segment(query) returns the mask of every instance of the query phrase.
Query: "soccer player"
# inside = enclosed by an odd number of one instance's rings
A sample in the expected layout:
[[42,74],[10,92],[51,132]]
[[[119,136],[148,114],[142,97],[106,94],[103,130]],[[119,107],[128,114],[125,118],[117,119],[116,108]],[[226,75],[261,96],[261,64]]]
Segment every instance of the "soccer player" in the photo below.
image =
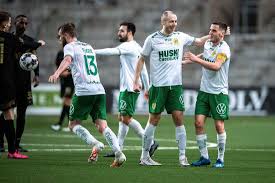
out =
[[[27,52],[35,53],[36,49],[41,46],[45,46],[45,41],[42,40],[36,41],[31,37],[25,34],[29,21],[27,16],[22,14],[15,17],[15,36],[23,40],[24,43],[28,43],[28,45],[22,47],[17,51],[16,56],[17,61],[16,78],[16,103],[17,107],[16,128],[16,133],[15,146],[19,151],[24,152],[29,152],[25,149],[20,146],[21,138],[23,134],[25,126],[26,110],[28,106],[33,104],[31,84],[35,84],[33,86],[35,87],[39,85],[39,65],[34,71],[35,76],[31,81],[31,71],[25,71],[20,67],[19,62],[21,55]],[[32,44],[32,48],[28,47]]]
[[70,108],[69,126],[71,130],[89,145],[93,146],[91,155],[88,159],[88,162],[93,162],[97,161],[98,153],[104,148],[104,144],[100,142],[85,128],[81,125],[81,121],[87,119],[89,114],[92,118],[98,130],[105,138],[115,155],[115,159],[111,166],[114,167],[120,167],[126,159],[119,146],[117,138],[113,131],[108,127],[106,119],[106,100],[105,91],[100,81],[95,52],[91,45],[77,40],[76,33],[76,29],[74,23],[67,23],[60,26],[58,34],[64,46],[64,58],[59,67],[54,74],[49,77],[49,82],[55,83],[58,79],[63,71],[70,67],[72,74],[75,87],[75,91]]
[[15,135],[14,122],[13,124],[14,119],[14,115],[15,99],[16,94],[15,92],[16,88],[15,79],[16,81],[15,74],[16,65],[15,60],[15,55],[17,48],[22,45],[17,38],[9,32],[11,25],[11,15],[7,12],[0,11],[0,16],[0,73],[0,81],[1,85],[0,96],[0,109],[2,113],[0,117],[0,129],[3,129],[5,135],[8,143],[8,158],[17,159],[27,159],[28,156],[22,154],[16,150],[15,145]]
[[[67,69],[61,74],[60,81],[60,95],[63,101],[63,105],[62,110],[58,123],[51,125],[51,129],[55,131],[57,131],[61,130],[62,125],[66,116],[70,117],[69,116],[69,111],[72,97],[74,93],[74,86],[72,77],[71,73],[69,69]],[[60,50],[57,54],[56,59],[56,63],[57,69],[63,59],[64,52],[63,51],[63,50]],[[62,131],[67,132],[71,131],[70,130],[68,127],[64,127],[63,126]]]
[[224,40],[224,36],[226,35],[227,25],[221,22],[215,22],[211,24],[209,34],[211,38],[205,42],[202,58],[196,56],[190,52],[184,53],[184,59],[188,62],[192,62],[200,64],[202,67],[202,75],[199,94],[198,92],[195,110],[195,125],[197,142],[201,156],[199,160],[192,163],[192,166],[203,166],[210,165],[210,161],[206,144],[207,138],[204,127],[206,119],[210,113],[214,121],[217,134],[218,154],[216,162],[212,167],[219,168],[224,167],[224,156],[226,140],[226,133],[224,125],[224,120],[228,120],[229,110],[228,83],[228,78],[230,59],[230,48]]
[[[134,39],[134,35],[136,31],[136,28],[134,24],[130,22],[122,22],[117,33],[119,41],[122,42],[120,45],[114,48],[96,49],[95,51],[97,55],[120,55],[120,85],[119,108],[119,121],[118,138],[119,144],[121,149],[123,149],[124,140],[128,132],[129,127],[133,129],[137,136],[142,139],[144,134],[144,130],[140,124],[137,120],[133,118],[135,111],[135,106],[139,93],[134,91],[133,90],[133,85],[135,70],[140,53],[142,48],[140,46]],[[145,91],[149,89],[149,80],[146,67],[145,65],[142,70],[141,77]],[[152,156],[155,151],[158,147],[158,144],[155,140],[150,149],[150,156]],[[111,152],[104,156],[109,157],[113,157],[115,153]]]
[[186,131],[183,122],[183,118],[184,104],[182,86],[182,71],[181,62],[183,54],[183,47],[191,45],[202,46],[209,36],[205,36],[200,38],[195,38],[184,33],[175,31],[177,24],[177,16],[171,11],[165,11],[161,17],[161,21],[162,29],[148,36],[145,41],[136,69],[134,85],[134,90],[137,91],[141,89],[138,79],[140,75],[140,73],[145,61],[145,57],[149,57],[150,61],[150,78],[149,101],[149,109],[150,115],[144,134],[142,151],[140,164],[149,166],[156,165],[161,165],[161,164],[151,159],[149,155],[149,148],[153,141],[155,129],[159,122],[161,117],[161,114],[165,108],[168,114],[172,114],[173,121],[176,127],[175,132],[179,150],[179,162],[181,166],[189,166],[189,164],[185,154],[186,142]]

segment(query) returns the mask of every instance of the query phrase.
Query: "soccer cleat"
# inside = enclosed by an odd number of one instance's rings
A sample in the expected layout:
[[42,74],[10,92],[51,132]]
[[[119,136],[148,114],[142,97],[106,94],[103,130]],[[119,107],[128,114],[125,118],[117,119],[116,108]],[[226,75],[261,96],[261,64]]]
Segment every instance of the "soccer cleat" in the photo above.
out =
[[19,146],[17,149],[17,151],[22,152],[28,152],[28,150],[23,148],[24,147]]
[[126,160],[126,156],[122,153],[124,152],[119,151],[121,152],[116,152],[115,155],[115,159],[111,165],[109,166],[114,168],[118,167],[122,166],[122,165]]
[[151,157],[148,157],[144,159],[143,158],[141,159],[140,160],[139,164],[145,166],[161,166],[161,164],[151,159]]
[[211,167],[216,168],[223,168],[224,166],[224,162],[219,159],[218,159],[214,165]]
[[61,127],[59,124],[53,124],[52,126],[51,124],[51,129],[55,131],[60,131]]
[[194,162],[190,165],[195,166],[205,166],[210,165],[211,161],[210,160],[205,158],[202,156],[201,156],[199,160],[195,162]]
[[21,152],[16,151],[12,154],[13,153],[8,153],[8,157],[7,155],[8,159],[28,159],[29,157],[20,153]]
[[100,142],[98,142],[98,143],[94,145],[90,156],[89,155],[88,162],[91,163],[95,163],[97,161],[99,152],[101,152],[103,150],[104,146],[104,144]]
[[159,146],[158,142],[154,140],[154,142],[150,148],[149,153],[150,157],[152,157],[153,156],[155,151],[156,151]]
[[108,152],[108,153],[103,156],[105,157],[115,157],[115,153],[112,151]]
[[64,132],[70,132],[70,128],[68,127],[63,127],[62,130]]
[[189,161],[188,163],[187,157],[183,157],[181,158],[180,156],[179,161],[180,165],[183,167],[185,167],[190,166]]

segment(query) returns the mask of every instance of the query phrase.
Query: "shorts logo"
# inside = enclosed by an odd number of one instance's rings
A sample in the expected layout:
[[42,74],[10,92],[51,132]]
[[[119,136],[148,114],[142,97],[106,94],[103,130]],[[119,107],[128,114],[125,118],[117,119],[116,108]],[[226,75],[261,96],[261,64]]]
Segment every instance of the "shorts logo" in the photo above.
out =
[[126,101],[122,100],[120,102],[120,107],[119,105],[120,110],[125,110],[127,105]]
[[223,103],[219,103],[216,108],[217,113],[221,115],[225,114],[226,113],[226,109],[227,109],[225,104]]
[[155,110],[156,108],[156,103],[152,103],[152,109]]
[[179,98],[179,102],[183,105],[184,105],[184,97],[181,95]]
[[73,114],[74,112],[74,105],[72,103],[70,107],[70,112],[68,113]]

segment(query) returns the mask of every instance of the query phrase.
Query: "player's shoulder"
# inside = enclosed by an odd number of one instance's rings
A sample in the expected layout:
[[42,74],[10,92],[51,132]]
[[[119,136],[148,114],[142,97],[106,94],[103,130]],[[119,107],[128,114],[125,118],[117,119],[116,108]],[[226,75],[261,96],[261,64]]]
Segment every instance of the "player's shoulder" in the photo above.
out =
[[154,38],[158,37],[160,35],[158,30],[157,32],[156,30],[156,32],[151,33],[147,38],[153,39]]
[[11,33],[7,32],[5,32],[1,31],[0,34],[0,36],[4,38],[5,39],[14,39],[15,41],[16,37],[16,36]]
[[221,50],[230,51],[230,48],[226,41],[222,41],[220,44],[220,48]]

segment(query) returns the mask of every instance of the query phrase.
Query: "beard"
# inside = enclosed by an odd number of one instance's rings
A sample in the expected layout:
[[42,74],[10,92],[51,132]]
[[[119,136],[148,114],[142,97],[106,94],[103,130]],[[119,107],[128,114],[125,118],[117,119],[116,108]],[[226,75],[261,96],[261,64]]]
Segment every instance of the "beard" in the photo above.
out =
[[126,42],[127,41],[127,37],[118,37],[119,41],[122,42]]

